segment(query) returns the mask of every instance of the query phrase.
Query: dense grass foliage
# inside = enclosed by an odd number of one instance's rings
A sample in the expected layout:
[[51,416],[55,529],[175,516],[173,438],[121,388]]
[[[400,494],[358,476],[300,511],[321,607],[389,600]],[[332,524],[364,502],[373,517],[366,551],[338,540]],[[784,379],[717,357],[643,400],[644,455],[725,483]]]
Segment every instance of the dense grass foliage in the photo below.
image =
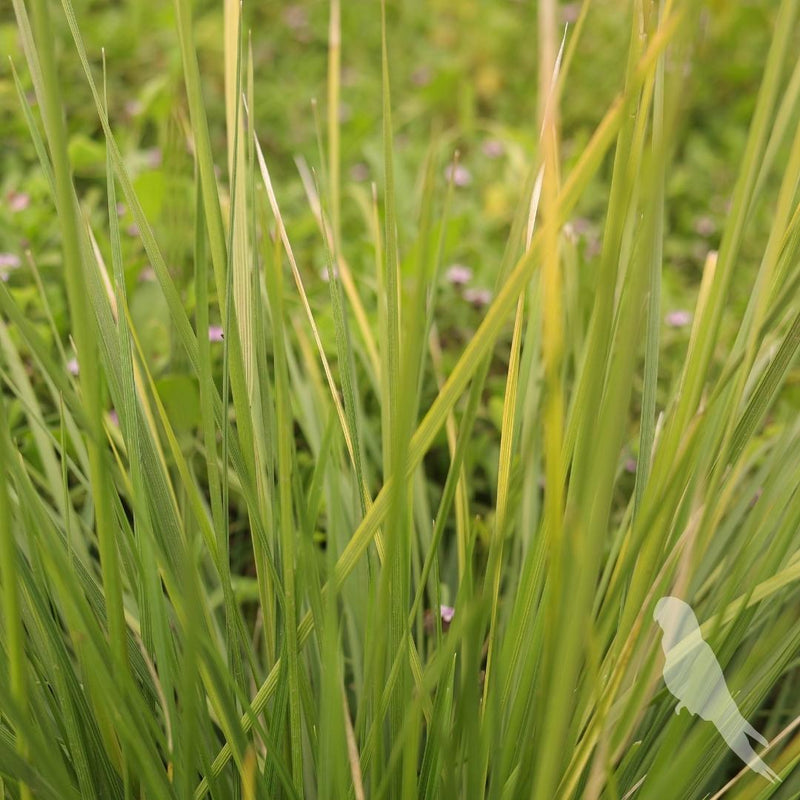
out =
[[[286,42],[275,31],[276,13],[226,0],[223,13],[180,0],[149,18],[65,0],[13,0],[19,53],[2,85],[17,104],[9,130],[19,152],[4,156],[19,184],[5,182],[0,300],[0,788],[8,798],[643,798],[800,797],[798,658],[800,651],[800,435],[792,389],[800,337],[800,75],[797,0],[784,0],[758,12],[682,0],[558,3],[317,3],[283,8]],[[731,754],[713,725],[683,711],[665,687],[656,602],[669,593],[691,602],[743,714],[771,743],[758,751],[783,782],[770,784]],[[148,56],[158,65],[143,82],[136,70]]]

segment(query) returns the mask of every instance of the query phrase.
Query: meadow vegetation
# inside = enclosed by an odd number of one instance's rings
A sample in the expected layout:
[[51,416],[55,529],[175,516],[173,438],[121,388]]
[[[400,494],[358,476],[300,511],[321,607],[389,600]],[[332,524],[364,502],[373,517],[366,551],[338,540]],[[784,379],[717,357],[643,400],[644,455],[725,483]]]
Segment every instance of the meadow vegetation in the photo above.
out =
[[[492,2],[479,0],[284,3],[12,0],[14,16],[0,22],[0,42],[12,58],[0,76],[0,647],[0,796],[26,798],[551,798],[795,798],[800,796],[800,516],[796,358],[800,342],[800,1],[731,4],[682,0]],[[713,725],[676,707],[662,680],[663,655],[653,609],[664,594],[691,602],[743,714],[771,743],[758,752],[783,781],[771,785],[732,755]]]

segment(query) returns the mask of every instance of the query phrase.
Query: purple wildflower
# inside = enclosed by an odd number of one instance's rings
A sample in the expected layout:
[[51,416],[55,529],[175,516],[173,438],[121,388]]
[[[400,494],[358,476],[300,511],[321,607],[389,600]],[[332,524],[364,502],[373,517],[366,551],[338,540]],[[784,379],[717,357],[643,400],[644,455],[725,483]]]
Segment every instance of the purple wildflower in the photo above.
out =
[[692,320],[692,313],[686,310],[673,310],[666,315],[665,320],[666,323],[669,327],[678,328],[684,327],[690,324]]
[[307,27],[309,22],[308,11],[298,4],[286,7],[283,14],[284,21],[288,28],[294,31],[299,31]]
[[12,213],[16,213],[25,210],[30,204],[30,197],[27,193],[12,191],[8,195],[8,206]]
[[0,253],[0,281],[7,282],[9,279],[11,271],[18,268],[21,263],[19,257],[13,253]]
[[446,273],[446,278],[449,283],[460,286],[467,284],[472,278],[473,274],[470,268],[461,264],[454,264],[449,267]]
[[368,166],[362,162],[358,162],[351,167],[350,174],[351,179],[358,182],[362,182],[368,179],[370,174]]
[[455,186],[460,187],[467,187],[472,181],[472,176],[469,170],[462,164],[449,164],[445,171],[445,176],[448,181],[452,180]]
[[145,161],[148,166],[155,169],[162,165],[162,153],[161,148],[155,147],[144,151]]
[[501,140],[492,138],[484,141],[482,145],[482,151],[485,156],[491,159],[496,159],[501,157],[505,153],[505,148]]
[[487,305],[491,302],[492,296],[491,291],[485,288],[467,288],[463,294],[465,300],[466,300],[474,306],[479,308]]
[[144,109],[144,107],[141,101],[135,99],[126,102],[124,106],[125,113],[130,117],[135,117],[140,115]]
[[700,216],[695,222],[694,229],[697,234],[705,238],[709,237],[715,233],[716,229],[716,225],[713,219],[709,216]]
[[580,3],[572,2],[573,3],[568,3],[562,6],[560,10],[561,22],[564,23],[572,24],[576,22],[580,13]]

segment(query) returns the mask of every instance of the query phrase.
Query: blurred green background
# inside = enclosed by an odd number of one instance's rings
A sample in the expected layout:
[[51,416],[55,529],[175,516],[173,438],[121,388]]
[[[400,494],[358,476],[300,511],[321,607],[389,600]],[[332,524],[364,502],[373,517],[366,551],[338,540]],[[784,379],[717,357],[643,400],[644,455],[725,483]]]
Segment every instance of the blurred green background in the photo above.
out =
[[[512,0],[409,0],[387,3],[401,247],[414,228],[420,170],[433,140],[445,162],[457,148],[461,157],[444,263],[466,265],[473,273],[466,287],[446,286],[436,320],[444,346],[446,371],[480,320],[482,300],[492,285],[526,172],[536,153],[537,3]],[[705,3],[693,42],[671,56],[671,69],[682,71],[685,89],[667,190],[661,385],[667,388],[681,366],[703,261],[716,246],[742,152],[777,6],[774,2]],[[98,79],[105,48],[112,124],[136,181],[136,187],[190,310],[192,306],[192,157],[187,144],[188,118],[172,4],[146,0],[118,3],[75,1],[76,12]],[[318,0],[301,3],[244,3],[253,56],[257,125],[312,303],[319,300],[318,321],[333,348],[333,328],[323,270],[324,250],[298,175],[297,158],[317,171],[320,161],[315,114],[325,120],[328,2]],[[56,324],[66,342],[68,334],[56,215],[19,105],[10,67],[0,72],[0,274],[46,339],[50,335],[35,278],[24,253],[29,249],[40,272]],[[380,181],[382,157],[380,110],[380,4],[357,0],[342,4],[342,102],[343,250],[358,281],[375,284],[368,240],[371,181]],[[592,5],[562,100],[564,172],[578,155],[622,83],[630,20],[629,3],[597,0]],[[99,124],[62,14],[56,44],[61,68],[73,166],[86,212],[97,217],[96,231],[105,231],[105,152]],[[153,367],[163,380],[179,372],[165,304],[149,270],[130,212],[119,206],[131,309]],[[195,3],[197,42],[218,167],[225,174],[222,2]],[[571,223],[579,268],[591,271],[598,258],[611,163],[609,158]],[[769,219],[754,217],[742,252],[741,275],[751,276],[760,258]],[[26,90],[30,87],[11,12],[0,26],[0,51],[11,55]],[[491,451],[496,448],[500,400],[484,409],[477,433]],[[733,283],[733,305],[743,309],[750,279]],[[575,24],[581,3],[561,4],[562,24]],[[790,389],[776,414],[789,414],[794,406]]]

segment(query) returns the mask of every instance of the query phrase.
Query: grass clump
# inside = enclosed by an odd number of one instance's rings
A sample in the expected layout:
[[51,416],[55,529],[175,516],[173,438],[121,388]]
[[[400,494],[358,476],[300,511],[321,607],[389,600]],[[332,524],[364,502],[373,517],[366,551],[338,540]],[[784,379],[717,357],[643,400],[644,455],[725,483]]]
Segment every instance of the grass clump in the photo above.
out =
[[[718,250],[707,253],[686,346],[674,375],[665,381],[662,295],[673,164],[684,127],[684,72],[700,11],[690,2],[633,2],[620,87],[584,147],[566,163],[561,129],[591,3],[563,33],[552,0],[537,8],[538,110],[503,251],[495,252],[492,293],[471,293],[476,328],[455,353],[449,343],[448,281],[469,281],[469,270],[446,267],[458,229],[456,190],[468,180],[449,131],[433,133],[414,184],[399,164],[392,97],[393,7],[380,9],[381,176],[370,192],[350,192],[342,175],[342,6],[328,6],[326,109],[316,117],[317,166],[298,160],[307,226],[298,238],[259,127],[254,41],[237,2],[226,3],[222,29],[225,139],[220,149],[204,89],[191,2],[176,0],[174,15],[187,110],[176,122],[187,142],[179,233],[151,222],[151,192],[123,151],[111,109],[114,61],[87,50],[73,2],[13,1],[28,76],[12,78],[57,216],[75,373],[42,283],[36,299],[47,326],[32,323],[17,283],[0,283],[0,579],[2,586],[0,777],[9,797],[336,797],[647,798],[796,796],[798,605],[798,425],[778,419],[800,340],[798,67],[791,62],[798,2],[781,2]],[[773,743],[764,757],[784,781],[771,787],[731,756],[711,724],[679,714],[663,685],[655,602],[667,593],[692,603],[745,717]],[[63,85],[52,45],[56,30],[69,36],[102,133],[102,213],[72,167],[77,153],[62,114]],[[117,203],[124,203],[154,279],[150,310],[138,308]],[[569,221],[602,190],[602,245],[591,267],[580,257]],[[744,313],[730,313],[738,276],[750,283]],[[328,295],[320,294],[308,253],[322,254]],[[356,232],[351,203],[364,219]]]

